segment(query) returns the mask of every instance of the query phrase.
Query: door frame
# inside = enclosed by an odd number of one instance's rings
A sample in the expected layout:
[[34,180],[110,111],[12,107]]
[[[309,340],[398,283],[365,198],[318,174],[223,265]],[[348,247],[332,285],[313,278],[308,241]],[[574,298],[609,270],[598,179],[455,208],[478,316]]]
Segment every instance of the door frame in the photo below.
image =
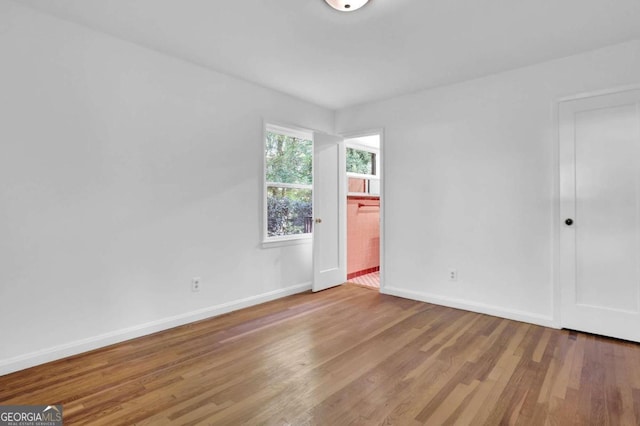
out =
[[560,131],[560,103],[601,96],[610,95],[628,91],[640,89],[640,84],[629,85],[617,86],[612,88],[581,92],[572,95],[557,97],[553,103],[552,114],[552,120],[554,132],[554,137],[553,141],[556,146],[552,150],[552,162],[554,170],[552,182],[553,188],[552,194],[553,198],[552,211],[552,274],[553,281],[551,303],[552,301],[552,319],[551,326],[559,329],[563,328],[562,309],[562,295],[561,266],[561,248],[560,244],[562,224],[561,209],[560,177],[564,166],[561,162],[560,157],[561,142]]
[[[385,201],[384,203],[386,182],[385,176],[386,170],[386,159],[384,139],[384,127],[366,130],[340,133],[341,138],[348,139],[377,135],[379,136],[380,168],[379,172],[380,182],[380,226],[379,255],[380,269],[379,273],[380,281],[380,285],[379,292],[382,293],[386,283],[385,270],[384,266],[385,262],[385,243],[385,230],[384,219]],[[346,185],[348,185],[348,181],[346,178],[346,168],[340,172],[344,174]],[[348,242],[345,228],[345,232],[344,239]],[[345,216],[347,206],[345,202]]]

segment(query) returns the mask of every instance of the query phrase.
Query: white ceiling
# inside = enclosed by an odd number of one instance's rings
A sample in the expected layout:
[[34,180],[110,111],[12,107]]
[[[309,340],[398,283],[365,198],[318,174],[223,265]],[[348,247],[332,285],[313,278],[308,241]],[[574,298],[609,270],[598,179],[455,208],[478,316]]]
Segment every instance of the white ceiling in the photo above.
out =
[[380,136],[376,134],[376,135],[365,136],[345,139],[346,143],[349,144],[358,145],[369,148],[379,150],[380,144]]
[[337,12],[320,0],[256,0],[234,1],[210,0],[20,0],[19,2],[180,58],[334,109],[473,78],[602,47],[640,37],[640,0],[375,0],[360,10],[350,13]]

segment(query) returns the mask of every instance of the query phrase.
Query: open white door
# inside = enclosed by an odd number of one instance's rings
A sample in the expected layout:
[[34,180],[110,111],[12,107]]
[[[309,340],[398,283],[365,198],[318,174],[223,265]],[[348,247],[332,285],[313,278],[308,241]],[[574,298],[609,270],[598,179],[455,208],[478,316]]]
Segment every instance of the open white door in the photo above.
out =
[[560,104],[560,168],[561,222],[560,241],[562,301],[561,321],[562,327],[640,342],[640,90],[630,91],[566,101]]
[[313,226],[313,291],[320,291],[344,283],[346,279],[346,227],[345,160],[343,138],[336,136],[315,132],[314,137],[314,174],[313,207],[315,220]]

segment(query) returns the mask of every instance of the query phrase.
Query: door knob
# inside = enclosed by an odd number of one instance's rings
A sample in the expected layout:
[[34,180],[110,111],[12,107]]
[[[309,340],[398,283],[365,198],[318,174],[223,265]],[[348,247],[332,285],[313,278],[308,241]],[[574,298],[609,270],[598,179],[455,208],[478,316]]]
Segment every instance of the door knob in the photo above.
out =
[[315,221],[315,223],[322,223],[322,219],[320,218],[316,218]]
[[574,223],[572,219],[571,218],[567,218],[565,221],[565,224],[569,226],[570,226]]

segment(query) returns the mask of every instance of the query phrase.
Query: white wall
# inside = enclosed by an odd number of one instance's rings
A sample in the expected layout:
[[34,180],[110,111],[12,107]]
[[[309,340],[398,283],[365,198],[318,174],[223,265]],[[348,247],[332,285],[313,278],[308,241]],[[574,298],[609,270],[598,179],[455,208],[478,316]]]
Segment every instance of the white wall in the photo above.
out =
[[[261,248],[263,118],[331,131],[334,112],[160,54],[2,0],[0,4],[0,343],[0,374],[37,363],[307,288],[312,277],[310,244],[266,249]],[[203,277],[202,291],[190,292],[190,278]]]
[[[311,279],[311,246],[303,245],[265,249],[261,248],[262,152],[262,118],[330,131],[335,121],[333,112],[27,9],[11,2],[0,0],[0,325],[0,369],[2,373],[307,288]],[[555,99],[576,93],[640,83],[640,42],[635,42],[454,85],[336,112],[336,128],[341,133],[384,127],[385,174],[385,292],[551,325],[555,323],[553,299],[556,213]],[[202,291],[191,294],[188,283],[193,276],[203,277]],[[448,268],[458,268],[459,282],[447,282]]]
[[[557,211],[556,102],[558,98],[584,92],[640,83],[640,42],[636,41],[459,84],[338,111],[336,115],[336,130],[342,132],[384,127],[383,159],[384,163],[385,258],[384,263],[385,292],[547,325],[558,325],[557,310],[554,301],[556,261],[555,230],[558,222]],[[448,268],[457,268],[459,275],[458,282],[448,282]]]

